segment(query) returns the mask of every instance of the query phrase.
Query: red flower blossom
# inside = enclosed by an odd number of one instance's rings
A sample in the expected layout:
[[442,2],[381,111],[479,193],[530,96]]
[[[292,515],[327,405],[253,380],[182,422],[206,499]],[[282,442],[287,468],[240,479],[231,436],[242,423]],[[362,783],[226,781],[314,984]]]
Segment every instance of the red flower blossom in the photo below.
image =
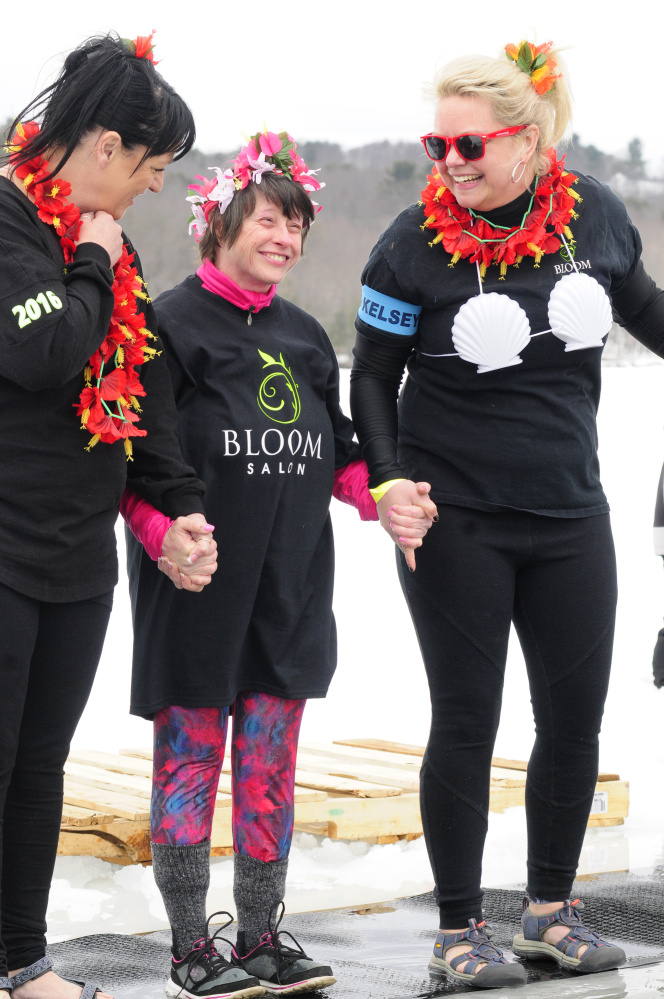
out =
[[123,395],[126,385],[126,372],[121,368],[117,367],[108,374],[106,374],[100,379],[99,388],[101,398],[105,400],[117,400]]
[[[115,267],[113,284],[114,308],[107,335],[98,350],[91,356],[85,369],[86,384],[74,406],[83,424],[93,436],[87,447],[88,451],[99,440],[110,444],[123,439],[128,460],[132,457],[128,437],[146,435],[146,431],[135,427],[140,418],[131,411],[126,397],[135,398],[146,394],[134,369],[149,359],[152,353],[146,350],[147,338],[144,313],[137,311],[137,293],[142,292],[142,283],[133,264],[134,256],[125,246]],[[50,172],[48,163],[43,157],[37,156],[16,168],[16,173],[34,202],[40,219],[46,224],[54,227],[59,237],[66,264],[72,260],[81,228],[79,208],[66,200],[71,193],[71,186],[61,178],[46,180]],[[23,146],[39,132],[39,126],[32,122],[18,128],[12,141],[11,163]],[[147,38],[138,38],[134,44],[137,56],[151,60],[153,31]],[[114,357],[115,365],[104,374],[104,369]],[[109,404],[115,404],[117,413],[109,412]]]
[[153,58],[154,44],[153,39],[156,29],[153,29],[149,36],[139,36],[130,42],[130,46],[133,46],[134,54],[137,58],[143,58],[155,65],[159,64]]
[[[570,187],[577,179],[573,174],[564,174],[564,158],[558,161],[554,150],[549,150],[550,172],[538,179],[531,210],[521,225],[508,232],[504,229],[496,229],[485,219],[458,205],[450,191],[442,185],[439,174],[429,174],[427,186],[421,194],[425,219],[422,229],[438,233],[431,241],[432,245],[441,242],[445,251],[452,255],[452,264],[461,258],[489,267],[493,262],[502,266],[515,264],[518,257],[531,256],[538,262],[542,254],[557,252],[562,244],[556,233],[562,233],[568,226],[573,214],[575,197],[570,194]],[[533,58],[540,56],[543,52],[538,51]]]

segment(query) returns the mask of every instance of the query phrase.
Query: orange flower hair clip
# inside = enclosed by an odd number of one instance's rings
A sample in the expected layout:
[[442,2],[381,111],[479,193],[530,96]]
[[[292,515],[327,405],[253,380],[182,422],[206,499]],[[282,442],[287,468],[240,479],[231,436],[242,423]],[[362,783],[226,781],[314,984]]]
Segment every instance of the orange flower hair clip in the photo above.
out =
[[554,72],[558,67],[554,58],[548,55],[553,43],[548,42],[536,47],[533,43],[522,40],[519,46],[512,44],[506,44],[505,49],[507,57],[515,63],[518,69],[530,76],[532,84],[539,95],[547,93],[553,86],[556,80],[560,78],[562,74]]
[[154,45],[153,39],[156,29],[153,29],[149,36],[139,36],[135,39],[122,39],[129,52],[138,58],[143,58],[155,65],[157,65],[153,57]]

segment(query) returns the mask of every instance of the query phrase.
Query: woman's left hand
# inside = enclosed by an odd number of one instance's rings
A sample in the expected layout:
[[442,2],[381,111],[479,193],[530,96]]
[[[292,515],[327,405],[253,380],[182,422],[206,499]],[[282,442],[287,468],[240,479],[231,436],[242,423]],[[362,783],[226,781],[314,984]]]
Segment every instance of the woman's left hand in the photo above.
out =
[[[377,505],[381,525],[405,555],[406,561],[410,570],[415,571],[415,549],[422,545],[422,540],[438,515],[436,506],[429,496],[431,487],[429,483],[404,480],[395,483],[382,498]],[[411,502],[396,503],[397,498]]]
[[410,539],[417,538],[423,538],[434,523],[433,518],[427,515],[420,506],[398,505],[393,505],[388,513],[391,529],[396,537],[401,537]]

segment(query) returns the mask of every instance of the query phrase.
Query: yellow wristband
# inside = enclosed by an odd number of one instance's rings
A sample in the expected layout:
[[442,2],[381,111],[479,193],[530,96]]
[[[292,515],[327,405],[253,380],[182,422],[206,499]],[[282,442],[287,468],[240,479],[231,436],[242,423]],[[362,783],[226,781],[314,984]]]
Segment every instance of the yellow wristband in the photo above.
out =
[[395,479],[389,480],[376,487],[369,490],[370,493],[375,502],[378,503],[392,486],[401,481],[408,481],[404,478],[397,478]]

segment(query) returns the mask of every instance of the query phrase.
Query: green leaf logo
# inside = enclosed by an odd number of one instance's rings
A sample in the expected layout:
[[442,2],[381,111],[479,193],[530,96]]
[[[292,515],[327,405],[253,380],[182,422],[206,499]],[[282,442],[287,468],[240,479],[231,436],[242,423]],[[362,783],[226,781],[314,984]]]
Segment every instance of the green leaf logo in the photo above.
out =
[[296,422],[301,412],[301,404],[297,384],[294,379],[291,370],[287,366],[280,351],[279,362],[268,354],[258,349],[258,353],[263,361],[263,370],[270,368],[278,369],[269,372],[262,381],[257,398],[258,405],[262,413],[274,422],[281,424],[290,424]]

